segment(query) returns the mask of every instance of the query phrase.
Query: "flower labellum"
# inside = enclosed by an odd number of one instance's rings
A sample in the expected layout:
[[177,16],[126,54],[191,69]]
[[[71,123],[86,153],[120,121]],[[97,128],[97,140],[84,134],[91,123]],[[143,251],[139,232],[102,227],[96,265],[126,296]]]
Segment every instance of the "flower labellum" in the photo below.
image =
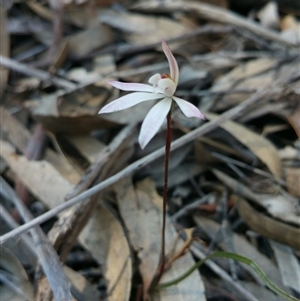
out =
[[162,99],[155,105],[154,105],[148,113],[143,121],[139,137],[139,142],[142,149],[146,146],[158,131],[171,108],[173,100],[175,101],[185,116],[190,117],[205,118],[198,108],[189,102],[175,96],[174,95],[178,84],[179,74],[178,64],[166,42],[162,39],[162,48],[169,62],[170,74],[156,74],[150,77],[149,82],[152,86],[146,84],[136,83],[125,83],[117,81],[107,81],[114,87],[124,91],[130,91],[134,92],[121,97],[104,106],[99,112],[99,114],[106,113],[110,113],[126,109],[142,102],[150,100],[155,100]]

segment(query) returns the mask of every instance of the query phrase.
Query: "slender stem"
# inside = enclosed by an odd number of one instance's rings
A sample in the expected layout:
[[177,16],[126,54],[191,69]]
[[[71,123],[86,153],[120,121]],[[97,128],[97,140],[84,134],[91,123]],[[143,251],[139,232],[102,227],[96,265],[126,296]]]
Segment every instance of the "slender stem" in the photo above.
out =
[[163,198],[163,208],[162,229],[161,254],[161,262],[157,278],[156,277],[156,282],[158,283],[164,271],[165,265],[165,242],[166,222],[167,200],[168,185],[169,167],[170,152],[172,136],[172,122],[171,118],[172,112],[172,106],[167,116],[167,126],[166,141],[165,148],[164,177]]

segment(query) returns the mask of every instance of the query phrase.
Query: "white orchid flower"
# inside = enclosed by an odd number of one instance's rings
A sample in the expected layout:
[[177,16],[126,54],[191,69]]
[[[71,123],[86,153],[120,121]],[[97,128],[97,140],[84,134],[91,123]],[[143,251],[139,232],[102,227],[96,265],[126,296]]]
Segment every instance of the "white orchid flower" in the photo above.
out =
[[154,74],[149,80],[150,85],[138,83],[125,83],[117,81],[107,81],[113,86],[124,91],[136,91],[121,97],[104,106],[99,112],[99,114],[106,113],[110,113],[126,109],[142,102],[150,100],[156,100],[161,99],[161,101],[154,105],[148,113],[143,121],[139,137],[139,142],[142,149],[148,144],[158,131],[171,108],[174,100],[186,117],[195,117],[203,119],[205,118],[198,108],[189,102],[175,96],[174,95],[178,84],[179,74],[178,64],[166,42],[162,39],[162,48],[168,60],[170,69],[170,74]]

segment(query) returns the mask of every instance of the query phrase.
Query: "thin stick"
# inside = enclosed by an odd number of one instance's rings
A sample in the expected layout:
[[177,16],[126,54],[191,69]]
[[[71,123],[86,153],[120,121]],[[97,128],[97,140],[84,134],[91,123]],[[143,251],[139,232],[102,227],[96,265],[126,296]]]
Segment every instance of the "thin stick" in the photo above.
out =
[[50,82],[54,85],[58,87],[63,88],[67,90],[72,90],[76,89],[77,86],[73,83],[66,80],[65,79],[54,76],[47,72],[46,71],[35,68],[26,64],[21,63],[17,61],[4,56],[0,55],[0,65],[6,67],[10,69],[18,72],[24,74],[35,77],[43,81]]
[[[192,141],[199,136],[208,133],[223,123],[229,120],[239,116],[247,110],[254,104],[258,102],[263,98],[275,95],[289,93],[286,90],[286,84],[300,77],[300,72],[298,66],[298,60],[292,69],[277,80],[265,88],[262,89],[237,106],[225,112],[214,120],[209,122],[194,130],[174,141],[171,145],[171,152]],[[78,203],[88,199],[89,197],[102,190],[114,184],[121,179],[142,168],[165,154],[164,146],[150,154],[131,164],[118,173],[64,203],[54,208],[25,224],[16,229],[11,231],[0,237],[0,243],[2,243],[9,239],[26,231],[36,225],[44,222],[55,216],[64,210],[73,206]]]
[[176,222],[177,219],[186,214],[192,210],[197,208],[201,205],[208,201],[209,199],[213,197],[213,194],[208,194],[203,197],[184,207],[174,214],[171,218],[172,222]]

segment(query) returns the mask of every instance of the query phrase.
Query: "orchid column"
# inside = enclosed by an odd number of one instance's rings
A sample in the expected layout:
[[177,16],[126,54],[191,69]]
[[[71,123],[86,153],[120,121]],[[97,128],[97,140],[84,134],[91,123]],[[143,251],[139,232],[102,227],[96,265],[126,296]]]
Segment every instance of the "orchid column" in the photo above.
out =
[[167,200],[168,180],[168,170],[170,153],[171,139],[171,115],[174,102],[178,105],[183,114],[188,117],[195,117],[204,119],[203,115],[195,105],[173,95],[177,88],[179,76],[179,70],[177,62],[166,42],[163,39],[162,44],[163,50],[169,62],[170,74],[156,74],[149,78],[150,85],[138,83],[126,83],[115,81],[107,81],[113,86],[121,90],[134,92],[121,97],[104,106],[99,112],[99,114],[106,113],[110,113],[126,109],[145,101],[152,100],[160,100],[157,104],[153,106],[146,116],[142,124],[138,142],[143,150],[146,146],[159,130],[167,116],[167,131],[166,140],[165,163],[164,192],[163,190],[163,215],[162,236],[161,265],[158,274],[158,282],[164,270],[165,260],[165,233],[166,211]]

